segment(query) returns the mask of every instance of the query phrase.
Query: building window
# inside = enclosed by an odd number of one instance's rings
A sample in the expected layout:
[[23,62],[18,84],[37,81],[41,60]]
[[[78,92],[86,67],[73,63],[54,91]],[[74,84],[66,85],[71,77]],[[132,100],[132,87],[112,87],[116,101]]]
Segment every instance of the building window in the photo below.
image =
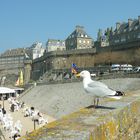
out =
[[70,45],[73,46],[73,42],[71,42]]
[[87,41],[83,40],[83,44],[84,43]]
[[137,38],[140,38],[140,33],[138,33]]
[[84,36],[87,37],[87,35]]
[[83,34],[81,34],[81,37],[83,37]]
[[126,40],[125,36],[124,38],[123,36],[121,39],[121,42],[125,42]]
[[79,40],[79,43],[81,43],[81,40]]
[[89,44],[90,42],[88,39],[87,43]]
[[117,39],[113,41],[116,43],[119,43],[119,39]]
[[137,30],[138,28],[138,26],[135,26],[134,30]]

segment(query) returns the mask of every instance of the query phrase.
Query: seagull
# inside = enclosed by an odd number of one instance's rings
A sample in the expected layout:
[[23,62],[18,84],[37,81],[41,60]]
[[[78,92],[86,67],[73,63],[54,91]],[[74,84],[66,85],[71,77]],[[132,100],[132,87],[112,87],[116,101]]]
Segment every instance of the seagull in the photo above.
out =
[[[91,75],[89,71],[85,70],[76,75],[78,77],[82,77],[83,79],[83,85],[84,89],[86,92],[86,93],[95,97],[94,100],[94,108],[96,103],[97,107],[99,102],[99,97],[108,97],[116,99],[120,99],[123,94],[124,96],[124,93],[120,91],[116,91],[108,87],[108,86],[101,82],[92,80],[91,77]],[[97,105],[96,102],[96,97],[97,99]]]

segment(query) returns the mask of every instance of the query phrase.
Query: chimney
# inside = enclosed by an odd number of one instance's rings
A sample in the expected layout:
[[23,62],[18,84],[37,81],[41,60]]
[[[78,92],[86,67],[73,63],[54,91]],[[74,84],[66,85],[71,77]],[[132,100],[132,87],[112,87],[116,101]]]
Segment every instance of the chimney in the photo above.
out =
[[128,25],[130,28],[133,22],[133,20],[132,19],[128,19]]
[[138,21],[140,25],[140,16],[138,16]]
[[117,22],[116,25],[116,30],[119,30],[121,24],[119,23],[121,22]]
[[77,25],[76,28],[77,31],[82,30],[85,28],[82,26]]

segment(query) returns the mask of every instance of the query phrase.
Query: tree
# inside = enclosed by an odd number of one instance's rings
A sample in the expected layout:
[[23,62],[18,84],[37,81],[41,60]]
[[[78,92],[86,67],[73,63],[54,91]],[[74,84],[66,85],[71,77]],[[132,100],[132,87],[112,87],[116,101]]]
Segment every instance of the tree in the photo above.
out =
[[109,41],[110,35],[110,29],[108,27],[106,31],[105,30],[106,41]]
[[101,41],[102,35],[102,30],[100,28],[98,31],[97,37],[97,41]]

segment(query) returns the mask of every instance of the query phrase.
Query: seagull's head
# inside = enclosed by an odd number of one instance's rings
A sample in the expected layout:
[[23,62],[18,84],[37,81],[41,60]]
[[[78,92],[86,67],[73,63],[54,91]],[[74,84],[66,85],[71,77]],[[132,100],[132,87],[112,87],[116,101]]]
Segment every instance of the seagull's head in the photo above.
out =
[[78,77],[82,77],[83,79],[86,78],[90,78],[91,76],[90,77],[90,72],[86,70],[83,71],[76,75]]

